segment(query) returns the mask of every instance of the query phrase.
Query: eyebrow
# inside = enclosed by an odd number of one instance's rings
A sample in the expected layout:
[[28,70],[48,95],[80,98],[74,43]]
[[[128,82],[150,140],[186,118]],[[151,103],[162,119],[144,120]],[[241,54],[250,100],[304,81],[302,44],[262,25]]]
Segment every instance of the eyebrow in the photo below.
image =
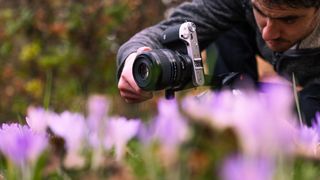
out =
[[287,20],[292,20],[296,19],[300,17],[303,17],[301,16],[295,15],[291,15],[280,17],[271,17],[262,12],[254,3],[252,3],[253,9],[254,9],[260,14],[265,17],[268,17],[272,19]]

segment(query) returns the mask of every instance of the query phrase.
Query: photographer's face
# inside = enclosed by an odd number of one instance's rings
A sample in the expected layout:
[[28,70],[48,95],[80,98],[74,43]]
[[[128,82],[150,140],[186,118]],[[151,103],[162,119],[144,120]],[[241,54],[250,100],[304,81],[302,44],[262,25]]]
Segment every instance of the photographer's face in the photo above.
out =
[[317,23],[318,19],[318,9],[314,8],[293,8],[285,6],[275,6],[277,5],[271,7],[267,5],[260,0],[252,0],[253,10],[256,21],[262,35],[262,37],[265,41],[267,45],[271,50],[279,52],[285,51],[310,34],[314,29]]

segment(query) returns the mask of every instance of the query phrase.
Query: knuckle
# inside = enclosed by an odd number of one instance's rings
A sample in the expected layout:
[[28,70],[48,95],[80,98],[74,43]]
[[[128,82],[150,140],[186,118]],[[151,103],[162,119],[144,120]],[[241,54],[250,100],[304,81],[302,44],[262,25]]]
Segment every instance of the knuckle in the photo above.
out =
[[118,88],[120,91],[120,92],[125,90],[126,89],[124,85],[120,84],[119,83]]
[[126,98],[126,94],[124,92],[120,91],[120,96],[124,98]]

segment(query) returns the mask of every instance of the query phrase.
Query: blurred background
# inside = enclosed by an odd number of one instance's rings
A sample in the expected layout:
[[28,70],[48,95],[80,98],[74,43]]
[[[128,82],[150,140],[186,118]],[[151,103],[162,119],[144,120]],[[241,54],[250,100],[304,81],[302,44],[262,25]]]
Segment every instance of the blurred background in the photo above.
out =
[[[154,124],[144,124],[140,135],[148,138],[158,134],[160,141],[145,147],[143,140],[133,139],[127,146],[126,144],[130,139],[128,134],[133,134],[132,121],[128,121],[124,118],[115,118],[120,125],[113,122],[113,126],[103,122],[97,125],[97,130],[91,130],[98,140],[94,139],[97,146],[92,146],[90,141],[93,136],[82,136],[90,126],[84,126],[80,123],[74,123],[79,117],[69,113],[64,114],[65,122],[50,124],[63,127],[62,135],[52,131],[48,132],[50,139],[50,148],[38,161],[34,169],[34,177],[43,175],[47,179],[102,179],[102,177],[116,177],[111,179],[125,179],[129,175],[143,179],[186,179],[217,179],[221,172],[231,179],[248,178],[255,179],[271,179],[269,175],[275,174],[275,179],[319,179],[319,141],[319,124],[312,129],[300,127],[293,133],[293,128],[285,126],[279,119],[284,117],[289,118],[283,102],[289,98],[274,93],[271,97],[275,98],[277,105],[266,101],[268,105],[255,100],[241,101],[241,97],[236,101],[231,101],[230,96],[223,96],[217,100],[189,101],[189,106],[181,111],[188,119],[190,134],[186,133],[188,128],[174,104],[163,101],[161,108],[166,109],[158,116],[154,116],[157,112],[157,100],[164,95],[159,91],[152,100],[137,104],[127,104],[119,96],[116,78],[116,55],[118,48],[134,34],[144,28],[158,22],[170,14],[171,10],[184,0],[0,0],[0,124],[7,122],[16,122],[25,123],[25,117],[29,106],[38,106],[50,109],[59,114],[63,111],[86,112],[86,106],[89,96],[96,94],[105,95],[112,103],[110,114],[130,118],[138,118],[144,120],[155,119]],[[18,154],[29,155],[26,146],[31,150],[38,141],[32,139],[28,141],[28,129],[24,128],[27,133],[22,134],[18,126],[13,126],[23,137],[15,135],[15,131],[5,126],[1,127],[2,133],[0,144],[0,180],[7,176],[20,177],[21,172],[15,171],[8,156],[1,151],[1,141],[3,149],[9,149],[6,144],[17,144]],[[68,140],[74,140],[76,145],[83,143],[77,151],[69,151],[84,159],[83,167],[77,171],[63,167],[63,161],[65,161]],[[110,143],[122,142],[127,155],[124,163],[114,163],[114,150],[109,148]],[[211,49],[201,56],[213,63],[210,58],[215,57],[215,51]],[[191,90],[179,92],[178,97],[187,93],[198,93],[205,89]],[[270,161],[261,161],[265,152],[267,157],[274,158]],[[214,66],[207,63],[209,71]],[[108,126],[116,131],[108,131]],[[288,149],[297,151],[287,153]],[[276,169],[273,173],[273,161]],[[251,152],[259,152],[258,156]],[[240,121],[232,120],[239,117]],[[188,141],[182,143],[186,137]],[[34,116],[35,120],[41,119]],[[38,125],[37,120],[33,124]],[[16,140],[11,138],[21,138]],[[293,143],[296,147],[292,148]]]
[[138,31],[145,27],[153,24],[164,18],[177,5],[183,0],[59,0],[0,0],[0,123],[10,121],[24,121],[27,107],[31,105],[49,108],[57,112],[65,110],[76,111],[84,111],[87,97],[92,94],[101,94],[109,96],[113,102],[112,113],[129,117],[134,117],[138,115],[152,113],[152,106],[156,106],[155,100],[137,105],[130,105],[123,102],[118,93],[116,81],[116,54],[120,45]]

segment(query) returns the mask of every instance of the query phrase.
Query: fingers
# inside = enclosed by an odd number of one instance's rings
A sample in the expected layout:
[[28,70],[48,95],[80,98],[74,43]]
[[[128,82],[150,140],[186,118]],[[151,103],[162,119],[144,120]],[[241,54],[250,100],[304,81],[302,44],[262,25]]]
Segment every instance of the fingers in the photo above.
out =
[[128,97],[124,98],[125,102],[130,103],[138,103],[148,100],[152,98],[152,96],[148,98],[134,97]]
[[142,90],[136,83],[133,77],[132,71],[132,67],[135,59],[138,53],[142,53],[144,51],[148,51],[152,49],[147,47],[146,47],[142,47],[137,50],[137,53],[132,54],[127,58],[123,69],[118,83],[118,88],[120,91],[120,96],[124,98],[126,102],[131,103],[135,103],[144,101],[149,99],[153,97],[153,96],[152,92],[147,92]]
[[126,102],[131,103],[136,103],[144,101],[152,98],[153,96],[153,94],[151,93],[145,93],[139,94],[134,91],[133,91],[129,89],[123,89],[125,90],[120,90],[120,94],[122,98],[123,97]]
[[120,95],[125,98],[138,98],[147,99],[153,96],[151,92],[147,92],[140,89],[138,90],[140,91],[135,91],[129,84],[125,79],[123,79],[119,82],[119,86],[118,87],[120,91]]

